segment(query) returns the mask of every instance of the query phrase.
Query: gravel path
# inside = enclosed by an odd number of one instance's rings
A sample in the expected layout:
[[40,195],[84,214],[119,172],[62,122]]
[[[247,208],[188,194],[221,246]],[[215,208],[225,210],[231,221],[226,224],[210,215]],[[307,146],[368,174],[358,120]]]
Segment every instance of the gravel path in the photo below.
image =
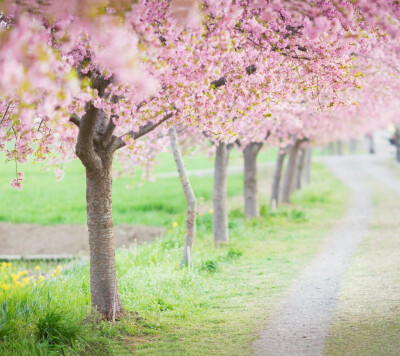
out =
[[303,274],[293,285],[286,298],[270,317],[268,325],[254,344],[254,355],[288,356],[301,355],[313,356],[322,354],[324,344],[333,320],[333,315],[337,301],[341,278],[359,244],[367,232],[371,208],[371,195],[366,180],[368,176],[378,180],[396,190],[400,191],[400,183],[383,164],[381,159],[373,157],[361,157],[333,157],[324,159],[324,163],[349,187],[352,194],[347,212],[326,241],[319,254]]

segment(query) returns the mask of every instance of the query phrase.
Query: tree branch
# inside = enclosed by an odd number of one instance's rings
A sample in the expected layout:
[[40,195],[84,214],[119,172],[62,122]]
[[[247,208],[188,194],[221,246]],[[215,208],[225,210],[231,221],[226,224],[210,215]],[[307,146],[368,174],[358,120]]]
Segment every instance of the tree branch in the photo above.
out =
[[166,114],[160,121],[156,122],[149,122],[144,125],[140,127],[138,132],[135,132],[132,130],[125,134],[119,137],[114,137],[116,138],[115,145],[115,150],[117,150],[125,146],[126,146],[126,142],[122,139],[125,136],[130,136],[135,140],[143,136],[152,131],[159,126],[164,122],[171,118],[175,113],[170,113]]
[[4,114],[0,123],[1,124],[2,124],[5,118],[6,117],[10,107],[12,103],[12,102],[11,100],[8,104],[8,105]]
[[74,114],[75,115],[71,115],[70,119],[68,120],[73,123],[79,128],[80,126],[80,120],[78,116]]
[[112,141],[112,137],[116,126],[113,120],[113,119],[119,117],[116,115],[111,115],[103,135],[102,138],[102,146],[105,147]]
[[98,109],[90,103],[88,108],[80,121],[78,137],[76,147],[76,153],[86,168],[91,169],[98,169],[102,167],[102,163],[100,157],[96,153],[94,149],[94,145],[93,141],[95,132],[96,122],[98,113]]

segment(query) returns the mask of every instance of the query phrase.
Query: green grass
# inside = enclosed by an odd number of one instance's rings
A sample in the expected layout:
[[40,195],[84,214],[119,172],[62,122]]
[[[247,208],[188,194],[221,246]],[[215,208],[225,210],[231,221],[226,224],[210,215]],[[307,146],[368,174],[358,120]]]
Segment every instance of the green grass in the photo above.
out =
[[[90,308],[88,266],[78,265],[36,286],[12,289],[0,294],[0,355],[49,354],[55,351],[71,355],[77,354],[94,355],[126,355],[134,352],[139,355],[169,355],[173,354],[196,355],[238,355],[251,354],[251,344],[264,324],[267,317],[292,281],[315,254],[325,234],[341,214],[347,193],[343,185],[320,165],[315,165],[312,178],[314,185],[295,194],[292,205],[284,206],[273,212],[263,205],[260,219],[244,221],[242,209],[230,210],[230,244],[219,248],[213,246],[211,230],[212,214],[205,213],[198,217],[198,226],[191,269],[179,269],[184,237],[184,216],[183,212],[173,215],[179,226],[154,243],[117,251],[117,274],[122,301],[129,314],[115,326],[105,322],[97,322],[88,316]],[[57,335],[64,342],[51,343],[51,338],[39,337],[40,331],[50,318],[50,335]],[[166,192],[159,191],[161,199]],[[165,214],[161,209],[157,214]]]
[[[66,166],[65,178],[58,183],[52,171],[43,172],[39,164],[26,164],[20,165],[19,169],[25,173],[26,178],[24,189],[20,192],[10,188],[10,179],[14,178],[15,166],[11,163],[3,165],[0,170],[0,221],[19,223],[32,223],[45,225],[58,224],[84,224],[86,220],[85,185],[85,175],[83,166],[77,160]],[[147,181],[140,182],[139,178],[122,177],[114,180],[113,189],[113,215],[115,224],[123,224],[166,225],[170,223],[174,216],[184,210],[185,202],[180,183],[177,178],[159,178],[155,182]],[[210,201],[212,193],[212,176],[192,177],[191,180],[196,196]],[[213,167],[213,161],[204,155],[184,157],[188,169],[205,169]],[[163,152],[158,159],[159,163],[156,167],[156,173],[176,172],[175,163],[171,155]],[[233,175],[229,177],[228,196],[236,195],[242,188],[242,175]],[[276,151],[271,149],[260,152],[260,162],[272,161],[275,156]],[[241,154],[233,150],[231,160],[231,165],[242,165]],[[135,185],[131,190],[125,187]]]

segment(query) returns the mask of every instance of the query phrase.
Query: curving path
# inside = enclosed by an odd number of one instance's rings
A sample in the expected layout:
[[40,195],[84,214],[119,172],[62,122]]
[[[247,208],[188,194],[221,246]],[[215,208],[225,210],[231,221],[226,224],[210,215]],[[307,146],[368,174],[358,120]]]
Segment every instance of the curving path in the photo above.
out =
[[330,157],[323,160],[325,165],[329,168],[348,186],[351,192],[350,203],[344,218],[340,221],[326,241],[318,255],[297,281],[293,285],[286,298],[270,317],[266,328],[254,344],[254,355],[292,356],[299,355],[322,355],[324,345],[330,329],[341,283],[341,276],[346,269],[354,253],[368,230],[372,204],[370,191],[367,180],[372,179],[377,180],[400,193],[400,182],[384,165],[385,160],[369,156],[351,156],[349,157]]

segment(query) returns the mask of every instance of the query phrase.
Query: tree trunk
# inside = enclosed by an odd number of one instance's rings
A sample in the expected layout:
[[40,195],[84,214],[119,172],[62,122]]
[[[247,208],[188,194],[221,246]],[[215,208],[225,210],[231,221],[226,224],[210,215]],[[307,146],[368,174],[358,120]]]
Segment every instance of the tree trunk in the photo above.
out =
[[227,202],[227,198],[226,194],[227,186],[227,173],[229,154],[228,144],[220,142],[217,147],[216,153],[214,173],[213,202],[213,236],[215,244],[226,243],[229,241],[228,221]]
[[181,183],[185,196],[187,203],[186,233],[183,255],[181,263],[181,267],[185,266],[190,267],[192,254],[192,250],[196,229],[197,201],[191,186],[189,178],[187,173],[179,146],[177,140],[177,136],[176,131],[173,125],[169,130],[170,141],[173,154],[175,160]]
[[112,164],[111,161],[105,164],[102,170],[86,168],[86,173],[87,191],[86,195],[87,203],[87,219],[89,235],[90,257],[90,278],[91,300],[92,308],[101,314],[104,319],[111,321],[123,313],[122,304],[117,290],[114,239],[112,212],[112,179],[111,168]]
[[375,154],[375,147],[374,138],[373,134],[369,134],[367,135],[366,135],[368,142],[368,149],[370,154]]
[[271,204],[270,202],[271,209],[275,210],[279,203],[279,194],[280,184],[282,173],[283,165],[286,155],[286,150],[279,149],[276,163],[274,171],[272,186],[271,193]]
[[335,154],[335,146],[333,142],[331,142],[330,144],[329,142],[328,149],[328,154],[333,155]]
[[400,163],[400,124],[396,124],[395,126],[394,143],[396,150],[396,161]]
[[243,152],[244,156],[244,195],[245,217],[250,218],[258,217],[259,215],[257,184],[257,155],[264,144],[256,142],[250,142],[245,148]]
[[[111,120],[107,118],[104,112],[96,108],[89,102],[84,113],[78,124],[79,130],[76,148],[76,153],[86,170],[87,226],[88,224],[90,255],[90,287],[92,308],[99,313],[106,320],[113,321],[124,313],[117,286],[112,211],[112,168],[113,156],[116,150],[117,138],[111,135],[115,126]],[[101,137],[100,141],[94,137]]]
[[294,190],[303,188],[302,187],[302,181],[303,173],[305,162],[306,149],[301,149],[298,155],[297,162],[295,177],[295,181],[294,184],[295,188]]
[[299,147],[300,142],[296,140],[296,142],[290,147],[289,152],[289,157],[286,168],[282,187],[281,196],[281,201],[284,203],[289,203],[291,192],[292,194],[293,183],[295,176],[296,164]]
[[356,154],[357,150],[357,140],[355,139],[350,139],[349,146],[350,154]]
[[337,154],[339,155],[343,155],[343,142],[340,140],[338,140],[337,143]]
[[312,148],[307,146],[305,156],[304,178],[304,181],[306,185],[309,185],[311,181],[310,179],[311,167],[312,152]]

